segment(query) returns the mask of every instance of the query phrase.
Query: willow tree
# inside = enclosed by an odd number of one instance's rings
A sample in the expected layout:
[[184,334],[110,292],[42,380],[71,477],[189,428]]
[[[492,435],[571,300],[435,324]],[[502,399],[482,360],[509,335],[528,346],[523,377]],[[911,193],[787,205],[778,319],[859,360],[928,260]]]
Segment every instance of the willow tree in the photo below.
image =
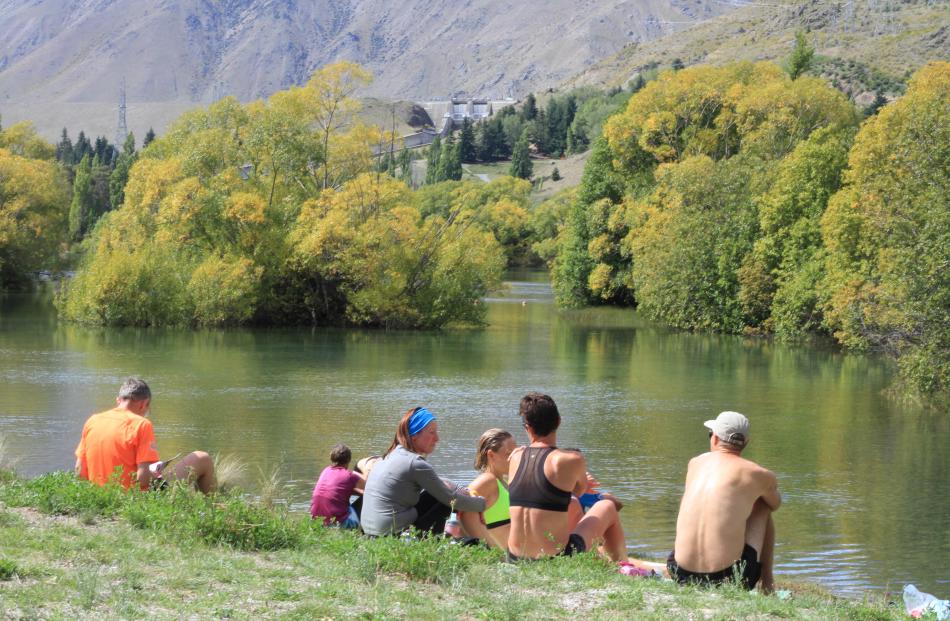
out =
[[[30,272],[55,266],[57,251],[65,236],[68,204],[68,188],[57,165],[49,159],[39,159],[15,154],[5,148],[0,148],[0,290],[19,286],[28,282]],[[4,141],[4,132],[0,132],[0,141],[9,145],[12,141]],[[21,150],[20,153],[39,153],[32,150]],[[43,150],[40,155],[49,155],[48,150]]]
[[946,392],[950,387],[950,97],[950,62],[928,64],[912,77],[905,95],[865,122],[855,139],[843,188],[832,198],[822,223],[822,233],[828,248],[824,286],[826,323],[842,343],[859,348],[878,347],[899,357],[906,378],[924,392]]
[[[751,279],[739,278],[760,233],[759,203],[773,182],[780,162],[815,131],[824,128],[850,128],[856,124],[856,113],[845,97],[820,80],[806,76],[793,80],[773,63],[740,63],[723,67],[698,66],[665,73],[631,97],[624,110],[607,121],[604,130],[606,146],[593,154],[584,173],[592,180],[562,231],[563,242],[555,262],[555,279],[560,299],[574,302],[589,299],[624,304],[636,303],[650,315],[680,327],[737,331],[762,322],[762,317],[750,315]],[[766,317],[771,299],[765,299]]]
[[[350,96],[369,76],[355,64],[343,63],[319,70],[305,86],[277,92],[268,99],[244,105],[230,97],[182,116],[143,152],[130,170],[123,206],[103,218],[76,277],[64,289],[58,303],[65,318],[97,324],[142,325],[223,325],[249,322],[394,325],[435,327],[452,320],[477,320],[482,311],[473,301],[497,280],[501,254],[490,232],[421,216],[406,185],[386,175],[373,174],[373,146],[380,142],[380,130],[360,124],[353,116],[359,105]],[[319,239],[345,239],[342,246],[320,244]]]

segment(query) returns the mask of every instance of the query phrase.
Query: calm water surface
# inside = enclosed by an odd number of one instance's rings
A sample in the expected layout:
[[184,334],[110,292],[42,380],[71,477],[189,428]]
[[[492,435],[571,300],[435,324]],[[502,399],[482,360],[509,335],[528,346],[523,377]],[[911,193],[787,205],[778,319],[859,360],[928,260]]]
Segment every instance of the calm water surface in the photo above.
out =
[[814,346],[788,347],[760,340],[670,332],[639,320],[630,310],[602,309],[556,313],[544,273],[519,274],[498,297],[489,298],[488,328],[425,333],[327,329],[205,331],[93,330],[58,324],[47,295],[11,295],[0,299],[0,431],[25,476],[70,467],[81,426],[90,413],[108,408],[122,379],[132,374],[147,378],[156,396],[151,411],[163,456],[197,448],[236,454],[249,464],[244,485],[253,490],[262,472],[280,467],[293,508],[306,508],[312,484],[336,441],[348,443],[357,457],[385,449],[402,411],[424,403],[439,416],[442,441],[431,459],[444,476],[469,481],[475,440],[488,427],[504,427],[525,439],[517,417],[518,399],[529,389],[552,394],[564,415],[560,444],[581,447],[602,486],[628,502],[622,513],[632,555],[660,559],[670,551],[687,460],[708,447],[703,421],[728,408],[748,413],[752,422],[752,442],[746,455],[778,473],[785,503],[775,517],[778,531],[777,572],[784,576],[817,581],[840,593],[857,596],[869,590],[898,589],[908,581],[944,597],[950,596],[949,414],[928,414],[882,397],[892,372],[882,361]]

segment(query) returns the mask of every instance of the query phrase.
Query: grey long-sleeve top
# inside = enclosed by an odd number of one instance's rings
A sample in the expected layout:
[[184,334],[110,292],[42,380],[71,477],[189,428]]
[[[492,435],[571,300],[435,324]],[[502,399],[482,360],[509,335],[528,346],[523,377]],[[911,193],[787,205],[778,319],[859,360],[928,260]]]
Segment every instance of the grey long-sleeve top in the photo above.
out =
[[412,524],[418,518],[416,506],[424,489],[441,503],[450,506],[454,500],[457,510],[479,512],[485,511],[485,500],[481,497],[473,497],[466,494],[463,487],[458,485],[451,488],[436,474],[433,467],[421,456],[398,445],[387,457],[374,466],[365,485],[363,505],[360,518],[363,531],[371,535],[386,535],[400,532]]

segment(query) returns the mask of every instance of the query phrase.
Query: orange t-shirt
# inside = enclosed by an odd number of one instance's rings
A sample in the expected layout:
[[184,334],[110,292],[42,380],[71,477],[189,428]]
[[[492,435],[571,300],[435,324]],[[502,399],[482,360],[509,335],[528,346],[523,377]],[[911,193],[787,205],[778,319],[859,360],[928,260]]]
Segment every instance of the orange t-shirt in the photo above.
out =
[[146,418],[123,409],[117,408],[92,415],[86,422],[83,429],[81,440],[75,454],[85,464],[80,476],[100,485],[104,485],[112,476],[117,466],[122,468],[120,482],[126,489],[130,488],[133,473],[137,472],[137,464],[145,462],[154,462],[159,460],[152,423]]

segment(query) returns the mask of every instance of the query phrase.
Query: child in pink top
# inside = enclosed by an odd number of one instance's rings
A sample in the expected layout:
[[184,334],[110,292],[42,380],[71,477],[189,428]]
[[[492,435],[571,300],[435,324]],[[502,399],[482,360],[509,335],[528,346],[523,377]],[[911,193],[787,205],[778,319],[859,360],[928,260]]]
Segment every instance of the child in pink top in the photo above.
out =
[[313,491],[311,505],[311,514],[314,519],[320,517],[324,518],[324,525],[338,525],[344,528],[358,528],[359,521],[355,511],[350,507],[349,500],[354,493],[362,494],[365,481],[363,476],[348,469],[351,458],[351,451],[345,444],[337,444],[330,454],[331,464],[322,471]]

